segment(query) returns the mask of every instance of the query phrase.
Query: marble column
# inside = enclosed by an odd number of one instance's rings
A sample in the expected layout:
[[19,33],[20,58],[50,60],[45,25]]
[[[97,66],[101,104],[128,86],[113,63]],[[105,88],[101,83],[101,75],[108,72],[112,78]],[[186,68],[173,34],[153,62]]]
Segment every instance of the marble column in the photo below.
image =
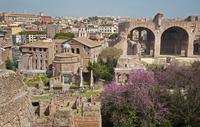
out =
[[64,86],[65,82],[65,77],[66,76],[62,75],[62,83]]
[[82,72],[83,68],[81,66],[80,69],[80,88],[83,88],[83,77]]
[[93,71],[94,70],[91,70],[91,74],[90,77],[91,75],[90,80],[90,88],[93,88],[94,84]]
[[118,73],[115,72],[115,82],[118,82]]

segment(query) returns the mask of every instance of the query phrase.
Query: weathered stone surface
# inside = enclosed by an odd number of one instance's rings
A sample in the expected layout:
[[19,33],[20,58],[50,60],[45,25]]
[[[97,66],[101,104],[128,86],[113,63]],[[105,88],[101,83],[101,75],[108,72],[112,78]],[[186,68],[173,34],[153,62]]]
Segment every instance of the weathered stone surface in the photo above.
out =
[[3,127],[30,127],[33,125],[34,117],[33,110],[31,104],[30,98],[29,97],[29,93],[27,89],[24,84],[19,75],[12,71],[4,70],[0,70],[0,126]]

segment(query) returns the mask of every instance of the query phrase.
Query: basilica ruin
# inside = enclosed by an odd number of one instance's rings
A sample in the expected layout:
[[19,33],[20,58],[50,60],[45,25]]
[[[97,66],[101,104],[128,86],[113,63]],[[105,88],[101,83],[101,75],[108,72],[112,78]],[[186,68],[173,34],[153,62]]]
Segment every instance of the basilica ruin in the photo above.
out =
[[173,57],[173,59],[182,59],[178,62],[184,63],[185,61],[190,62],[199,61],[200,51],[200,17],[196,16],[190,16],[184,20],[176,19],[164,19],[163,14],[158,13],[153,19],[146,19],[146,18],[121,22],[119,25],[119,30],[118,35],[119,33],[118,41],[115,47],[123,50],[123,54],[118,60],[117,66],[115,69],[115,78],[116,82],[121,83],[125,83],[129,73],[135,69],[145,69],[145,64],[165,64],[171,61],[170,59]]
[[[200,17],[196,16],[190,16],[184,20],[180,20],[164,19],[163,14],[158,13],[152,20],[146,19],[142,19],[134,20],[123,22],[119,24],[119,43],[115,46],[120,48],[124,50],[124,55],[137,55],[157,57],[169,55],[188,57],[192,57],[198,55],[200,55]],[[141,49],[138,51],[136,50]]]

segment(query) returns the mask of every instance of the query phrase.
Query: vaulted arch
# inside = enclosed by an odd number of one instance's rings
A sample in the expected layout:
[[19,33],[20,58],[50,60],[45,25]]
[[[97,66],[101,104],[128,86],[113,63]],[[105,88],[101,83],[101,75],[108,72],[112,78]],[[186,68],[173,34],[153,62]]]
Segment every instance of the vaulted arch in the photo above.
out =
[[174,27],[171,27],[167,29],[162,33],[161,38],[161,45],[160,54],[163,55],[177,55],[186,56],[187,54],[188,45],[189,41],[189,36],[188,32],[184,29],[180,27],[176,26],[172,26]]
[[[139,27],[134,27],[130,32],[128,36],[128,47],[127,54],[130,55],[134,55],[138,54],[143,55],[153,56],[154,51],[155,35],[153,31],[146,27],[138,26]],[[138,46],[141,48],[140,51],[137,51],[138,49],[137,45]]]

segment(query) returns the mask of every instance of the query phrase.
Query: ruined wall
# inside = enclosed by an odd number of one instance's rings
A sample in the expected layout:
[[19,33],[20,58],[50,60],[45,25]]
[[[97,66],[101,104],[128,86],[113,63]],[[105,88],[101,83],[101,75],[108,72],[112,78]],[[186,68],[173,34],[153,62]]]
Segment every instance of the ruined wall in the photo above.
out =
[[19,75],[12,71],[4,70],[0,70],[0,127],[33,127],[34,115],[31,103],[29,96],[29,93],[27,89],[24,84]]

